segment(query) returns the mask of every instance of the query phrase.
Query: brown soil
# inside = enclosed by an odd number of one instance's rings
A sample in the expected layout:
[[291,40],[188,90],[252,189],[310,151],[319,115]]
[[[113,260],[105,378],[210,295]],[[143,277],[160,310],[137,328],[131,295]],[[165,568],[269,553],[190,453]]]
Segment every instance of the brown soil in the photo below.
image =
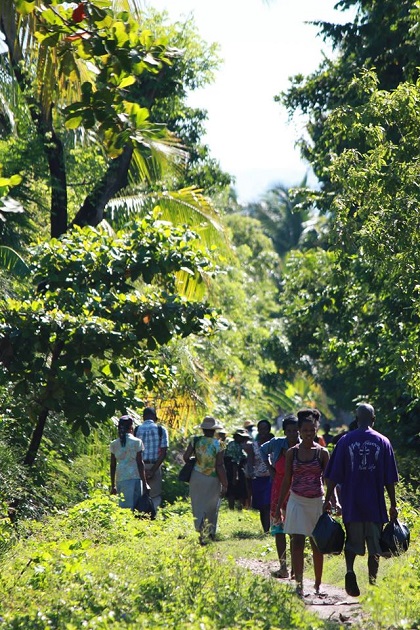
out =
[[[314,591],[313,582],[309,579],[304,579],[304,595],[303,600],[306,606],[313,612],[323,619],[337,625],[339,627],[366,628],[368,624],[357,598],[349,597],[344,590],[335,586],[324,584],[321,585],[321,593],[317,596]],[[254,573],[294,587],[294,582],[289,580],[273,578],[270,573],[278,568],[278,563],[260,560],[248,559],[237,559],[238,564]]]

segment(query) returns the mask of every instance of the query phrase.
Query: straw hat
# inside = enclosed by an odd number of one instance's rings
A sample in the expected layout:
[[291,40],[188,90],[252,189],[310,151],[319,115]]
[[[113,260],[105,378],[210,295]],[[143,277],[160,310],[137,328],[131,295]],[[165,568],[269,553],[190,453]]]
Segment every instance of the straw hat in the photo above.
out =
[[239,428],[234,431],[233,436],[238,435],[245,438],[249,439],[249,434],[246,430],[242,428]]
[[204,420],[203,421],[200,426],[201,429],[212,430],[216,430],[222,428],[221,424],[218,423],[214,417],[210,416],[205,416]]

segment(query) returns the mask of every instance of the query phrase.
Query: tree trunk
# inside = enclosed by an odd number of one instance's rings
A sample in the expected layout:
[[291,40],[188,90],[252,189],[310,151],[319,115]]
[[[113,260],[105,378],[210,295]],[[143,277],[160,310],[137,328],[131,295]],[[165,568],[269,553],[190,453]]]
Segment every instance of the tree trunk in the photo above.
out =
[[27,451],[23,464],[29,467],[32,467],[35,461],[39,448],[42,438],[45,426],[48,416],[49,412],[48,408],[44,407],[41,411],[38,417],[38,421],[36,426],[33,432],[30,444]]
[[[37,423],[32,435],[31,441],[24,459],[23,461],[24,465],[31,467],[34,463],[40,446],[50,409],[44,405],[39,414]],[[54,382],[55,368],[56,363],[64,347],[64,342],[58,341],[56,344],[52,353],[51,360],[50,375],[46,384],[45,397],[46,399],[50,392],[51,386]]]
[[107,170],[103,177],[86,199],[73,220],[71,225],[86,226],[84,225],[96,226],[102,221],[105,208],[110,199],[114,197],[116,193],[126,187],[128,182],[128,172],[133,152],[133,147],[127,146],[119,157],[111,161]]
[[66,232],[67,228],[67,178],[65,164],[63,145],[51,126],[50,131],[52,138],[44,146],[49,166],[51,187],[50,231],[52,238],[57,238]]

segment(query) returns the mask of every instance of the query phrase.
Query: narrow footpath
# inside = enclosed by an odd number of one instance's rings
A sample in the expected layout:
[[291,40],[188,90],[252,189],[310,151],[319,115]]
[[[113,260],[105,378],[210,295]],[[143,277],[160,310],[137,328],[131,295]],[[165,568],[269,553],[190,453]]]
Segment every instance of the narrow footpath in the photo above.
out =
[[[346,627],[356,629],[366,629],[368,626],[368,621],[364,615],[357,598],[350,597],[346,594],[345,590],[332,585],[324,584],[321,585],[321,595],[315,595],[313,587],[313,580],[308,579],[304,579],[304,594],[303,601],[308,608],[324,620]],[[251,571],[256,574],[281,582],[292,585],[295,583],[290,580],[283,580],[271,577],[271,572],[278,568],[278,561],[269,562],[261,560],[249,559],[237,559],[238,565]]]

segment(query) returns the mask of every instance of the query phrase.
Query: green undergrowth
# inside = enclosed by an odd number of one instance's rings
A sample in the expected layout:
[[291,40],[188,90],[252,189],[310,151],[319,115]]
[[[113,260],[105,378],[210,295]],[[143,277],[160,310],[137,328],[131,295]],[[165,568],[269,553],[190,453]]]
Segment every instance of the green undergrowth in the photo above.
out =
[[[238,568],[232,558],[220,559],[217,542],[201,548],[192,527],[192,519],[188,504],[183,501],[162,511],[155,522],[135,519],[129,511],[120,510],[113,499],[99,495],[74,507],[66,513],[56,515],[42,522],[20,523],[17,540],[3,553],[0,581],[0,629],[43,630],[49,628],[62,630],[124,628],[181,628],[203,630],[223,628],[323,628],[323,623],[308,613],[289,587],[253,575]],[[222,537],[233,537],[236,517],[225,511]]]
[[[412,507],[410,503],[400,498],[399,502],[399,520],[409,526],[411,539],[410,546],[407,552],[397,557],[380,559],[377,582],[376,586],[370,586],[368,581],[367,556],[357,557],[354,566],[361,594],[360,601],[369,619],[369,628],[376,630],[399,630],[408,629],[412,630],[420,628],[420,516],[418,511]],[[344,555],[327,557],[324,566],[323,581],[344,588],[345,563]]]
[[[257,576],[237,565],[236,558],[247,558],[268,561],[276,561],[274,538],[262,533],[257,512],[247,510],[231,511],[222,505],[216,542],[201,548],[192,526],[192,517],[188,501],[179,501],[161,510],[154,522],[134,518],[129,511],[118,509],[114,499],[99,493],[94,497],[43,521],[23,521],[15,529],[1,521],[0,629],[57,630],[139,628],[168,628],[202,630],[237,628],[337,630],[341,625],[315,618],[294,594],[289,584]],[[420,580],[419,521],[417,512],[405,506],[400,517],[411,526],[412,542],[409,551],[400,557],[381,561],[377,587],[368,587],[365,558],[357,558],[356,569],[362,593],[360,600],[369,619],[369,630],[420,628],[419,584]],[[344,559],[343,555],[326,557],[324,583],[344,586]],[[305,575],[312,576],[311,555],[307,549]]]

